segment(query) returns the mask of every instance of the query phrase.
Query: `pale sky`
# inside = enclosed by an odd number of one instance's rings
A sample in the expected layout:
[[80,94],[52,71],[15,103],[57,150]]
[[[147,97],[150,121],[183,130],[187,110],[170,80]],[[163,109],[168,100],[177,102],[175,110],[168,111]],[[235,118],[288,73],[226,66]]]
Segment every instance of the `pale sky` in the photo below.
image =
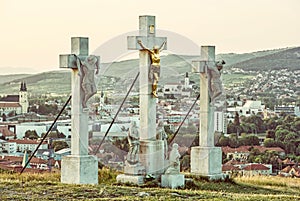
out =
[[198,45],[215,45],[218,53],[240,53],[287,47],[300,46],[300,0],[187,0],[183,1],[171,0],[50,0],[0,0],[0,69],[6,68],[9,70],[15,68],[31,69],[36,72],[59,69],[58,54],[70,53],[70,38],[74,36],[82,36],[89,37],[90,47],[90,52],[118,35],[133,31],[138,30],[138,15],[156,15],[156,28],[179,34],[186,37]]

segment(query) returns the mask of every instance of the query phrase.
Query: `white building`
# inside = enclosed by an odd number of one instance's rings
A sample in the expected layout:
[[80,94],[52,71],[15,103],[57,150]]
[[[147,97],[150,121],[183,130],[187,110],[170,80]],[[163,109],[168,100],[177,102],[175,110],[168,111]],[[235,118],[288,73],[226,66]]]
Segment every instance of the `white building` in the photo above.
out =
[[27,113],[28,111],[29,104],[28,99],[28,94],[27,90],[26,83],[22,82],[21,85],[19,93],[19,95],[9,95],[5,97],[0,99],[0,115],[4,114],[3,113],[7,115],[9,113],[13,112],[16,114],[20,114]]
[[[16,143],[16,150],[20,152],[24,152],[26,150],[34,151],[36,149],[40,142],[33,140],[27,140],[29,139],[21,140],[18,139],[14,140],[9,140],[6,142],[12,143]],[[40,149],[48,149],[48,144],[45,142],[43,142],[39,148]]]
[[214,114],[214,131],[218,132],[222,132],[226,134],[227,132],[227,127],[226,114],[225,116],[224,112],[216,111]]
[[280,115],[282,113],[296,115],[294,116],[300,117],[300,115],[299,106],[292,105],[284,106],[286,105],[282,105],[280,106],[276,106],[274,107],[274,111],[276,115]]
[[7,142],[2,143],[2,152],[7,152],[9,154],[16,153],[17,151],[17,143],[15,142],[11,142],[5,141]]
[[[54,122],[50,121],[48,122],[29,122],[18,124],[16,126],[16,131],[17,139],[23,139],[24,135],[25,137],[25,132],[29,130],[35,130],[37,134],[37,135],[41,137],[42,133],[46,133],[52,124]],[[54,126],[53,130],[57,129],[58,131],[62,133],[67,137],[71,136],[71,120],[63,120],[57,122],[56,126]]]
[[232,121],[233,123],[236,112],[240,115],[238,116],[243,116],[248,117],[252,115],[256,115],[259,113],[263,113],[265,109],[265,105],[262,104],[261,101],[259,101],[247,100],[245,104],[242,106],[228,107],[227,109],[227,113],[226,115],[228,122]]

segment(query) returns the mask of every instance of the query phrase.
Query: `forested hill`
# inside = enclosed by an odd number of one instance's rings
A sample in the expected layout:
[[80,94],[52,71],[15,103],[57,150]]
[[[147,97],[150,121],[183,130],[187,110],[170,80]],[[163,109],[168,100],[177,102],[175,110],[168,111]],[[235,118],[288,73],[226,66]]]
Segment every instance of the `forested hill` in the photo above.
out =
[[[271,50],[267,50],[241,54],[230,53],[226,54],[219,54],[216,56],[216,60],[225,60],[226,62],[224,69],[236,68],[240,68],[246,71],[252,70],[254,71],[259,70],[284,69],[284,68],[292,70],[300,70],[300,47],[293,48],[288,48]],[[50,93],[69,94],[71,89],[71,72],[68,70],[59,70],[34,74],[0,75],[0,94],[14,94],[19,92],[20,84],[23,80],[27,83],[27,87],[31,92],[40,93],[38,94]],[[169,54],[169,55],[161,57],[161,85],[164,81],[171,82],[177,82],[184,77],[185,72],[191,72],[192,68],[191,64],[193,60],[199,60],[199,55],[175,55]],[[102,63],[100,69],[100,81],[106,76],[109,77],[114,77],[120,79],[133,79],[137,72],[139,63],[137,58],[123,61],[110,63]]]
[[290,48],[275,52],[275,53],[264,55],[265,56],[255,57],[241,62],[233,63],[233,64],[228,67],[231,67],[240,68],[246,71],[253,70],[251,71],[266,70],[274,70],[283,69],[296,70],[300,70],[300,47],[296,47],[294,48]]

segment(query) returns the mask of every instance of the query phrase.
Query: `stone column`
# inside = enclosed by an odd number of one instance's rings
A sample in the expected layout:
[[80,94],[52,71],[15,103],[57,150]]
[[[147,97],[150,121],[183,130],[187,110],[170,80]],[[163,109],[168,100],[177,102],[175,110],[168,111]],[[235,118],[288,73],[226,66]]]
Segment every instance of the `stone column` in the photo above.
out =
[[[88,154],[88,109],[83,109],[81,101],[82,92],[81,87],[81,78],[78,74],[77,60],[76,56],[83,61],[88,55],[88,38],[79,37],[75,37],[71,39],[71,54],[65,55],[60,55],[60,68],[71,68],[72,70],[72,114],[71,120],[72,124],[71,129],[71,155],[63,157],[62,161],[61,170],[61,183],[78,184],[98,184],[98,162],[96,157]],[[100,59],[98,56],[98,63]]]
[[210,104],[209,87],[210,85],[207,72],[209,67],[215,67],[215,46],[201,46],[201,60],[197,62],[192,63],[197,66],[196,68],[200,75],[200,112],[199,116],[200,122],[199,145],[198,147],[192,147],[191,152],[191,173],[193,174],[200,175],[206,177],[211,180],[223,179],[222,168],[222,152],[220,147],[214,147],[214,115],[215,107]]
[[[159,175],[163,173],[164,169],[164,144],[163,140],[156,140],[156,102],[157,98],[153,97],[152,92],[152,82],[149,78],[150,64],[150,59],[148,51],[144,50],[138,43],[139,39],[147,48],[152,49],[155,45],[160,46],[167,40],[165,37],[155,37],[156,31],[155,16],[147,16],[139,16],[139,36],[128,36],[127,40],[128,42],[128,49],[133,50],[139,50],[139,66],[140,74],[139,78],[140,90],[140,139],[140,147],[139,160],[141,165],[145,167],[145,174]],[[125,175],[119,175],[117,180],[123,182],[141,183],[143,178],[142,176],[138,178],[138,173],[129,172],[130,168],[126,167],[124,169]],[[165,45],[163,49],[167,49]],[[136,178],[133,178],[135,174]]]

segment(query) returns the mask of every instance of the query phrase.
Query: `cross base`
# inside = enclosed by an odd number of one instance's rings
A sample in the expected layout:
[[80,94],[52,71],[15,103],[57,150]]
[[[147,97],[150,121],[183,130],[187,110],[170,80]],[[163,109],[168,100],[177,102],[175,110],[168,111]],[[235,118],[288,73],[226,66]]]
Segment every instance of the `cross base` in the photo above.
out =
[[182,174],[169,174],[171,175],[164,174],[166,175],[162,175],[161,180],[161,186],[163,187],[172,188],[172,189],[180,187],[184,187],[185,183],[185,176]]
[[118,183],[129,183],[137,185],[141,185],[144,184],[144,177],[146,176],[136,175],[131,175],[121,174],[116,177],[118,178],[116,178]]
[[220,147],[201,147],[197,146],[199,147],[192,147],[191,152],[191,173],[195,175],[197,175],[208,178],[208,180],[220,180],[224,179],[224,175],[222,172],[222,152]]
[[146,167],[146,174],[155,174],[153,175],[161,174],[163,173],[165,169],[164,164],[164,141],[162,140],[153,140],[155,141],[149,140],[141,140],[140,143],[140,160],[141,164]]
[[88,155],[84,156],[79,156],[69,155],[71,156],[66,156],[62,158],[61,165],[61,181],[62,183],[71,184],[98,184],[98,162],[95,156]]

